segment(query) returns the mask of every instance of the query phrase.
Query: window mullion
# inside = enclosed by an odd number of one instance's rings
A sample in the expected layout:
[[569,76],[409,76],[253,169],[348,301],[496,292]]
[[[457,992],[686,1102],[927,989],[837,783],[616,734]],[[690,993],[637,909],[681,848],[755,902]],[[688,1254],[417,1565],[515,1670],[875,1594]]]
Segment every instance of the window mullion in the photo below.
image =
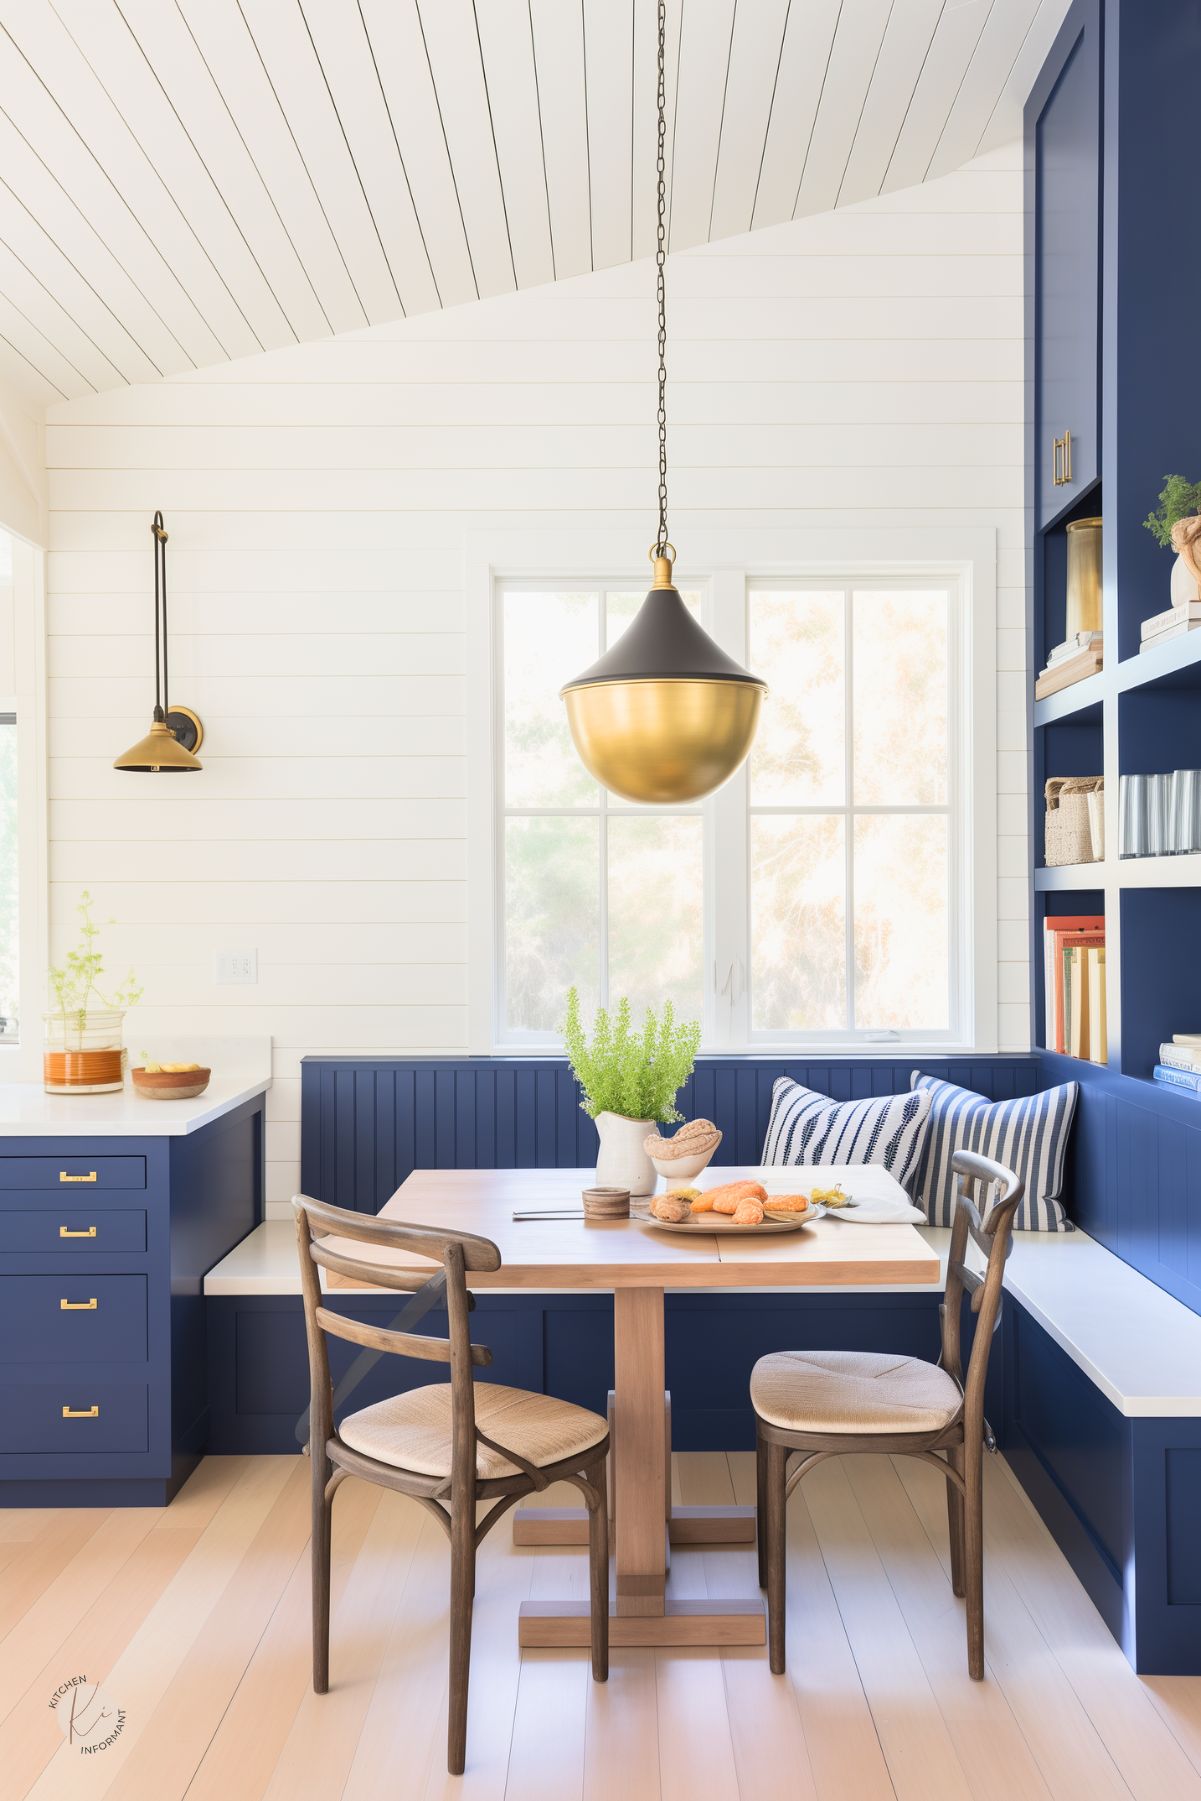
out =
[[853,1033],[856,1028],[854,841],[853,673],[853,589],[847,588],[844,597],[844,861],[846,889],[845,938],[847,1015],[846,1029]]
[[[745,1049],[749,1035],[749,770],[746,762],[706,804],[705,985],[705,1041],[715,1049]],[[710,631],[718,643],[741,664],[747,661],[747,581],[742,570],[717,570],[710,583]]]

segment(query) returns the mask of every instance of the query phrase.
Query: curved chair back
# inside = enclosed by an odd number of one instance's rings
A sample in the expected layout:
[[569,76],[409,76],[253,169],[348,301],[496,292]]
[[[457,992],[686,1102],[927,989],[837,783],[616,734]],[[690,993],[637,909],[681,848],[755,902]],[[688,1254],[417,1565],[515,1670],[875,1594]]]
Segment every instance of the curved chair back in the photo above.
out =
[[[474,1303],[466,1285],[466,1271],[496,1271],[502,1263],[496,1244],[479,1235],[387,1220],[336,1207],[299,1194],[291,1201],[295,1213],[311,1383],[310,1448],[315,1455],[333,1436],[333,1395],[326,1340],[327,1334],[384,1353],[449,1364],[452,1395],[453,1435],[451,1485],[459,1492],[475,1487],[476,1441],[473,1368],[491,1363],[491,1351],[471,1342],[469,1316]],[[382,1287],[424,1296],[428,1303],[445,1305],[448,1317],[447,1337],[364,1323],[341,1315],[323,1305],[318,1268],[324,1268]],[[330,1241],[349,1240],[385,1251],[399,1251],[429,1259],[440,1267],[431,1271],[407,1269],[354,1256]]]
[[[960,1385],[964,1393],[965,1432],[972,1434],[983,1433],[984,1389],[993,1336],[1000,1321],[1005,1262],[1012,1247],[1013,1220],[1024,1189],[1015,1172],[992,1159],[960,1150],[951,1158],[957,1189],[944,1299],[940,1309],[942,1344],[940,1364]],[[962,1367],[961,1344],[962,1302],[965,1294],[971,1294],[971,1311],[978,1316],[965,1381]],[[969,1243],[984,1255],[984,1269],[967,1262]],[[995,1189],[992,1205],[985,1205],[982,1213],[971,1191],[983,1198]]]

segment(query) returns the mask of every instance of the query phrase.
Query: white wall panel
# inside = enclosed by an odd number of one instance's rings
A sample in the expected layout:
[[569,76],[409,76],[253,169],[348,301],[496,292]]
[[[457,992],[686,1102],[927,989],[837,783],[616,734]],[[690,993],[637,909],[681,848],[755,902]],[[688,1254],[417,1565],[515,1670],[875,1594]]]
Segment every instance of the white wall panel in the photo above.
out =
[[[299,1058],[308,1051],[465,1050],[467,538],[538,532],[585,557],[592,533],[622,532],[634,578],[654,508],[652,270],[647,263],[422,319],[53,407],[46,432],[53,508],[48,569],[52,927],[58,949],[80,886],[90,886],[112,927],[114,960],[138,965],[149,999],[133,1029],[254,1029],[274,1035],[277,1084],[270,1097],[269,1192],[277,1204],[296,1188]],[[686,555],[690,531],[744,531],[749,555],[760,525],[892,531],[985,526],[998,534],[998,787],[1005,829],[999,890],[1003,1049],[1025,1047],[1024,731],[1020,169],[1015,148],[923,187],[672,259],[672,528]],[[206,719],[205,770],[185,791],[112,771],[111,757],[143,729],[150,702],[150,512],[167,510],[174,628],[171,687]],[[239,989],[214,983],[218,951],[256,948],[260,981]],[[549,191],[558,259],[564,198],[587,174],[582,156]],[[535,32],[567,31],[564,10],[534,5]],[[492,239],[508,256],[498,186]]]

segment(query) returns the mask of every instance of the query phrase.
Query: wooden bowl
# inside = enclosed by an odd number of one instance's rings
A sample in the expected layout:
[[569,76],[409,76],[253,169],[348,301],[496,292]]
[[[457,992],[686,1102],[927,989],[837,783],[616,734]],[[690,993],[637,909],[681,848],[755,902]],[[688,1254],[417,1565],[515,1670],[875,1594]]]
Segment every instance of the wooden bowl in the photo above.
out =
[[630,1190],[612,1187],[592,1187],[584,1190],[582,1194],[584,1216],[586,1220],[598,1220],[628,1218],[630,1214]]
[[129,1071],[134,1088],[142,1097],[159,1100],[195,1099],[205,1091],[211,1079],[211,1068],[204,1067],[183,1071],[148,1071],[140,1066]]

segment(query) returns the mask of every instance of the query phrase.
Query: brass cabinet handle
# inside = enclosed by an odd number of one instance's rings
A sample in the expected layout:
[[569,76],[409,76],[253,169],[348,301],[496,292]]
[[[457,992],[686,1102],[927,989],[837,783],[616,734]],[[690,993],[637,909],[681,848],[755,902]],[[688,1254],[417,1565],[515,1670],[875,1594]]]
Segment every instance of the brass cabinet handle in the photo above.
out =
[[61,1239],[84,1238],[96,1238],[98,1228],[94,1225],[81,1229],[73,1229],[60,1223],[58,1234]]
[[1052,477],[1053,485],[1057,487],[1064,484],[1061,469],[1062,438],[1056,437],[1053,441],[1053,464]]
[[93,1170],[85,1174],[73,1174],[66,1171],[59,1170],[59,1183],[96,1183],[98,1178],[97,1172]]
[[60,1310],[66,1311],[91,1310],[97,1310],[98,1302],[96,1296],[83,1301],[71,1301],[65,1298],[60,1299]]
[[99,1417],[99,1407],[96,1403],[86,1409],[74,1409],[64,1404],[61,1410],[61,1414],[63,1419],[91,1419]]
[[1062,440],[1063,450],[1063,483],[1068,484],[1072,483],[1071,436],[1070,430],[1066,429]]

